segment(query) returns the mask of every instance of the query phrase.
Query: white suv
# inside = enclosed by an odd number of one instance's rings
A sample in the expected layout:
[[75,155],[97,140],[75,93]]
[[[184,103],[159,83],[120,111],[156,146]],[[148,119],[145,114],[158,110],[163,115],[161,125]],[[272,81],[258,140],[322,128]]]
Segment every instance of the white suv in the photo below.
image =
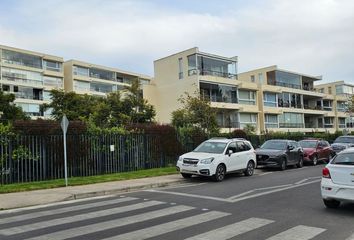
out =
[[202,143],[193,151],[180,156],[177,162],[177,169],[184,178],[189,178],[193,175],[212,176],[217,181],[222,181],[227,173],[234,172],[238,172],[242,171],[247,176],[253,175],[256,164],[256,154],[250,142],[243,139],[222,139],[219,138],[215,139],[210,139]]

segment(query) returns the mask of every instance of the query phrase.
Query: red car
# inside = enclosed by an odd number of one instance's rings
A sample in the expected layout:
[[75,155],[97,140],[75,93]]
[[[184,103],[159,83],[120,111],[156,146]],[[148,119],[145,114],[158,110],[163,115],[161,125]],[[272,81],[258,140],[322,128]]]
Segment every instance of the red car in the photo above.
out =
[[317,165],[318,162],[321,161],[328,163],[331,158],[335,155],[335,153],[328,142],[323,140],[315,139],[308,139],[304,140],[298,142],[303,149],[304,153],[304,163],[309,163],[313,165]]

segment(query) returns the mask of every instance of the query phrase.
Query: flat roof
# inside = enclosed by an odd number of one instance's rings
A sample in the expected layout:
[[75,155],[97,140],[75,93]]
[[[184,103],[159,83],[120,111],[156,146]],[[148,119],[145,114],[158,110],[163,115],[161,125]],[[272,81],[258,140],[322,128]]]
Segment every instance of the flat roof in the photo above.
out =
[[58,56],[42,53],[37,52],[23,49],[13,47],[2,45],[0,45],[0,48],[3,49],[14,51],[27,54],[33,55],[45,58],[48,58],[54,60],[61,61],[59,62],[64,62],[63,58]]

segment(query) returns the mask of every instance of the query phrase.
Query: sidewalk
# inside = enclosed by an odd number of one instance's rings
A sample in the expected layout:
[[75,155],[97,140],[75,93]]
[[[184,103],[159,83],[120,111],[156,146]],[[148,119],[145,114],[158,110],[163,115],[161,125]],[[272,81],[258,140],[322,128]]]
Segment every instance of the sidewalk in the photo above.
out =
[[0,210],[24,207],[57,202],[98,196],[109,195],[117,193],[149,188],[167,186],[184,182],[183,178],[178,174],[164,176],[136,179],[121,181],[110,182],[94,184],[78,186],[57,188],[41,190],[14,193],[0,194]]

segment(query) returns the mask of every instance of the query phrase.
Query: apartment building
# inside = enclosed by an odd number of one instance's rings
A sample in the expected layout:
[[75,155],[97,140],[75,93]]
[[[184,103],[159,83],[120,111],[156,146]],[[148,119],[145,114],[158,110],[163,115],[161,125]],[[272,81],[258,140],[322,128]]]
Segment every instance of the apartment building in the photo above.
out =
[[346,127],[341,124],[343,119],[338,117],[336,112],[335,99],[334,95],[327,93],[323,93],[315,91],[315,82],[322,80],[322,76],[315,76],[279,69],[276,65],[264,68],[256,69],[239,75],[240,81],[247,81],[256,82],[259,87],[259,98],[263,100],[263,104],[259,104],[261,128],[260,132],[275,131],[284,131],[291,132],[295,131],[308,132],[316,131],[321,132],[334,132],[338,129]]
[[151,78],[150,76],[124,71],[119,69],[107,67],[81,61],[75,60],[69,60],[64,63],[64,86],[66,91],[73,91],[80,94],[85,94],[101,96],[105,96],[111,92],[122,90],[127,86],[131,85],[132,81],[138,79],[142,85],[150,84]]
[[64,75],[63,70],[63,58],[46,54],[29,51],[0,45],[0,86],[3,91],[9,93],[13,93],[16,97],[15,104],[19,106],[31,117],[50,116],[50,110],[45,112],[40,112],[40,105],[50,101],[49,91],[54,88],[64,88],[63,83],[63,79]]
[[316,91],[327,94],[334,94],[334,105],[336,108],[336,116],[338,120],[339,128],[344,128],[344,127],[349,129],[349,131],[354,131],[354,116],[348,112],[348,101],[350,101],[354,95],[354,85],[346,83],[343,81],[338,81],[322,84],[315,85]]
[[211,106],[218,110],[217,119],[219,125],[224,131],[228,131],[238,128],[242,128],[247,124],[251,124],[255,126],[259,132],[260,127],[259,116],[259,110],[258,87],[257,83],[248,81],[239,81],[237,73],[237,57],[233,57],[229,58],[199,51],[199,48],[192,48],[154,61],[154,79],[151,85],[144,89],[144,95],[156,108],[157,115],[156,120],[161,123],[170,123],[171,119],[171,113],[175,110],[182,107],[181,103],[176,100],[186,93],[192,94],[200,94],[211,101]]

